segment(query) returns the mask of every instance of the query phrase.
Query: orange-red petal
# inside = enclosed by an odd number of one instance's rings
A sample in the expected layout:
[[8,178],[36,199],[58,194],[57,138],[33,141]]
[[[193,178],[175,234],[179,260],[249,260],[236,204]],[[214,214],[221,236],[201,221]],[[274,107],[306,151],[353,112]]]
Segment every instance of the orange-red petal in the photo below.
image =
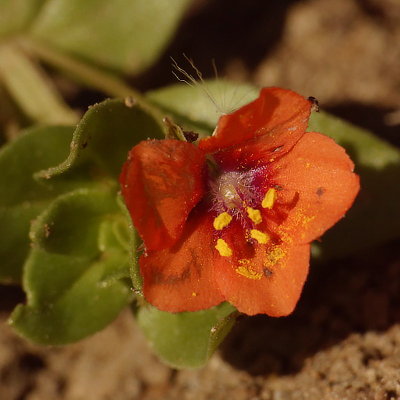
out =
[[222,116],[219,120],[215,134],[200,141],[199,147],[209,153],[227,149],[217,155],[224,166],[231,167],[227,164],[237,165],[249,159],[252,153],[258,153],[262,144],[263,158],[277,157],[288,151],[306,131],[311,108],[311,103],[301,96],[291,91],[278,88],[264,88],[257,99],[230,114]]
[[212,273],[214,252],[212,237],[212,218],[206,214],[204,210],[196,210],[188,218],[184,231],[178,243],[168,249],[150,252],[146,255],[142,255],[140,259],[140,267],[144,282],[143,292],[146,300],[161,310],[171,312],[195,311],[209,308],[218,304],[224,299],[213,279]]
[[215,279],[219,288],[226,300],[232,304],[240,311],[248,315],[265,314],[275,317],[284,316],[290,314],[296,305],[299,298],[308,273],[310,248],[309,244],[290,246],[284,243],[278,245],[273,243],[268,245],[254,245],[251,257],[228,257],[217,257],[214,272]]
[[128,160],[124,165],[120,178],[122,194],[134,224],[145,244],[147,250],[155,250],[169,247],[176,242],[182,232],[184,224],[189,213],[202,197],[204,193],[204,164],[205,160],[203,152],[192,144],[175,140],[150,140],[141,142],[130,150]]
[[[300,243],[307,243],[319,237],[342,217],[351,206],[359,190],[359,178],[353,171],[354,165],[342,147],[337,144],[330,138],[318,133],[306,133],[298,142],[291,151],[270,166],[270,172],[275,182],[282,190],[278,191],[276,203],[274,207],[277,211],[284,210],[287,216],[279,226],[273,227],[272,221],[269,228],[281,235],[283,239]],[[271,215],[274,211],[266,211]]]

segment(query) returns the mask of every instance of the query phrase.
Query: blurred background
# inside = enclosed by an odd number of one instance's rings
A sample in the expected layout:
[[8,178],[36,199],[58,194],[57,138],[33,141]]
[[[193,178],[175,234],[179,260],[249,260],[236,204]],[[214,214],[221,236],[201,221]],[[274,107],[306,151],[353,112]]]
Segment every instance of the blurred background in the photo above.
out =
[[[127,93],[131,87],[143,92],[176,83],[171,58],[184,65],[186,55],[192,59],[205,78],[214,78],[213,59],[221,76],[237,82],[249,82],[259,86],[281,86],[318,99],[323,109],[370,130],[396,146],[400,146],[400,2],[396,0],[217,0],[170,1],[169,8],[180,4],[167,29],[162,24],[165,14],[154,15],[148,9],[141,19],[144,33],[151,26],[154,41],[139,49],[147,57],[140,68],[121,50],[120,64],[109,62],[108,53],[119,46],[120,35],[135,35],[136,42],[141,43],[140,31],[109,32],[109,42],[101,46],[102,35],[95,23],[102,17],[94,14],[77,13],[80,25],[87,21],[85,37],[78,34],[85,29],[69,21],[61,28],[53,22],[59,18],[49,5],[59,0],[36,3],[50,9],[36,25],[35,33],[27,40],[21,32],[28,22],[3,35],[0,44],[0,126],[3,141],[11,140],[24,127],[44,122],[45,118],[21,100],[21,91],[11,77],[9,49],[15,37],[19,47],[52,94],[49,99],[61,109],[60,115],[71,123],[91,105],[110,96]],[[6,285],[0,287],[1,326],[0,335],[0,398],[6,400],[192,399],[382,399],[400,399],[400,272],[399,241],[392,241],[373,252],[313,269],[297,311],[289,318],[272,320],[266,317],[244,318],[237,324],[220,351],[205,368],[198,371],[175,371],[161,364],[150,352],[144,339],[126,311],[110,327],[91,338],[65,348],[42,348],[32,345],[17,337],[6,324],[7,314],[24,296],[17,287]],[[9,10],[0,20],[13,21],[16,1],[1,0],[0,7]],[[56,49],[52,54],[36,45],[44,38]],[[87,45],[87,53],[79,52],[80,46],[98,41],[101,53]],[[118,25],[117,18],[108,23]],[[122,89],[114,90],[122,82]]]

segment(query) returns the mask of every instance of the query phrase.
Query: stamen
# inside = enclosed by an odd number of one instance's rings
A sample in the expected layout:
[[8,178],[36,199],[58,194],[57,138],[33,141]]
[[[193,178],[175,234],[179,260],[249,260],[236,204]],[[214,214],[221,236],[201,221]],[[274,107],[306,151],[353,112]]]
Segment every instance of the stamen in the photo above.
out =
[[261,204],[263,208],[272,209],[277,197],[277,194],[275,189],[274,188],[270,188],[266,193],[263,200],[262,199],[262,204]]
[[218,239],[215,247],[218,251],[221,256],[228,257],[232,256],[232,251],[231,249],[226,242],[222,239]]
[[270,239],[269,235],[265,233],[255,229],[250,230],[250,234],[251,238],[255,239],[259,244],[266,244]]
[[213,222],[214,229],[219,230],[221,230],[227,226],[228,226],[232,219],[232,216],[226,212],[223,212],[216,217]]
[[252,207],[247,207],[246,210],[249,217],[256,225],[262,222],[262,217],[260,211],[256,209],[250,208]]

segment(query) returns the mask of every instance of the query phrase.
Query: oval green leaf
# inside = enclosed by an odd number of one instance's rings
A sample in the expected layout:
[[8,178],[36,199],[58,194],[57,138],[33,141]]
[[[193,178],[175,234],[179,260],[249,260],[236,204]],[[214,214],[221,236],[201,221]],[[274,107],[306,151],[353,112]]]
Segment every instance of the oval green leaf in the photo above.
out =
[[17,33],[26,29],[37,14],[45,0],[1,0],[0,5],[0,37],[8,36]]
[[164,134],[164,127],[161,121],[154,116],[146,107],[132,99],[128,98],[124,100],[118,99],[109,99],[93,106],[87,111],[74,132],[70,147],[71,151],[65,161],[55,167],[42,171],[35,176],[40,179],[47,180],[66,173],[84,163],[88,163],[91,169],[97,167],[98,174],[108,176],[114,179],[118,178],[123,164],[126,160],[128,152],[137,142],[151,138],[162,138]]
[[223,80],[200,81],[197,85],[190,86],[185,84],[176,84],[163,88],[148,92],[146,96],[149,101],[167,113],[172,115],[176,121],[180,123],[187,129],[193,129],[205,136],[211,134],[214,130],[220,116],[224,113],[228,113],[255,99],[257,97],[259,90],[253,86],[245,84],[236,85],[231,82]]
[[81,189],[59,197],[45,210],[32,227],[31,236],[34,244],[24,267],[24,288],[27,294],[27,304],[17,306],[10,319],[11,325],[22,335],[35,342],[43,344],[63,344],[73,342],[89,335],[103,328],[115,318],[123,307],[132,300],[132,293],[129,286],[123,278],[129,278],[129,265],[128,254],[117,238],[113,236],[113,224],[121,219],[114,192]]
[[28,234],[31,221],[48,205],[52,198],[80,184],[76,181],[67,181],[64,186],[56,185],[43,185],[36,181],[33,176],[35,172],[59,163],[67,156],[73,129],[68,127],[53,127],[49,128],[35,128],[22,133],[16,140],[5,145],[0,151],[0,279],[4,282],[18,282],[20,278],[22,265],[29,250],[29,241]]
[[155,61],[172,36],[182,15],[190,4],[192,0],[115,0],[111,2],[107,0],[53,0],[45,3],[38,17],[32,27],[32,35],[57,48],[97,65],[123,72],[136,73],[142,71]]
[[163,312],[147,304],[139,308],[136,312],[137,320],[149,342],[154,352],[166,363],[175,368],[197,368],[204,365],[225,337],[232,327],[237,316],[237,312],[233,306],[228,303],[223,303],[220,305],[206,310],[194,312],[172,313]]

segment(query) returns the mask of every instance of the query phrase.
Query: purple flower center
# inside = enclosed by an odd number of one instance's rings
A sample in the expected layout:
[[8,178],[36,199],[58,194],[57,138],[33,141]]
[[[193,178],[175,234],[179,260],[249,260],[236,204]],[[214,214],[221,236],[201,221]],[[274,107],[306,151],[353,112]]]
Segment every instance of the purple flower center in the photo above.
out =
[[261,167],[243,172],[235,171],[228,171],[220,173],[217,177],[210,179],[209,184],[212,203],[212,209],[218,214],[226,212],[233,217],[237,217],[242,222],[248,220],[249,207],[253,208],[259,207],[265,191],[265,187],[267,167]]

